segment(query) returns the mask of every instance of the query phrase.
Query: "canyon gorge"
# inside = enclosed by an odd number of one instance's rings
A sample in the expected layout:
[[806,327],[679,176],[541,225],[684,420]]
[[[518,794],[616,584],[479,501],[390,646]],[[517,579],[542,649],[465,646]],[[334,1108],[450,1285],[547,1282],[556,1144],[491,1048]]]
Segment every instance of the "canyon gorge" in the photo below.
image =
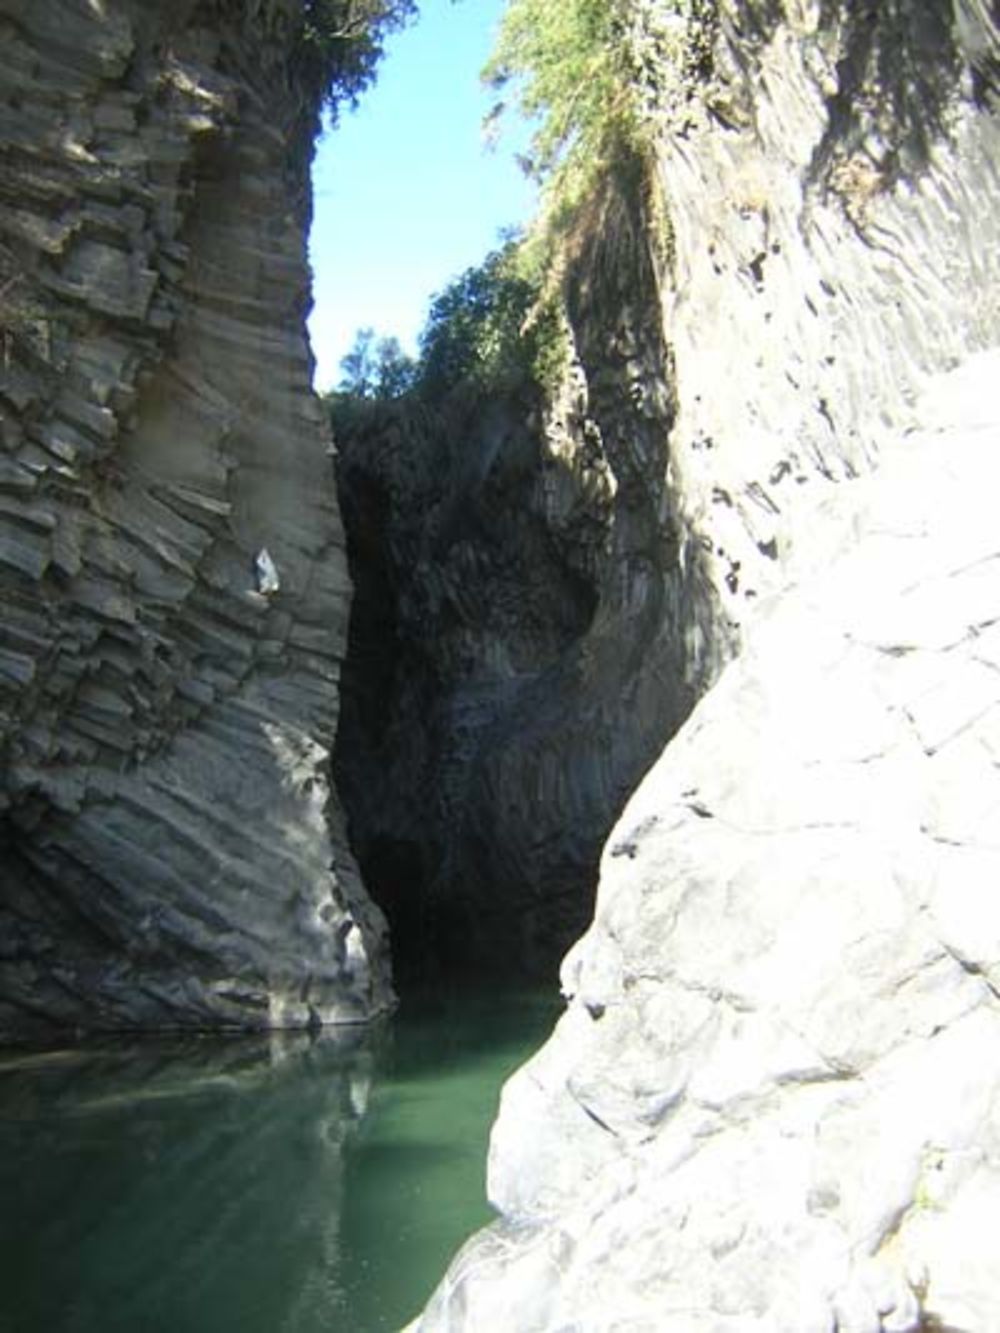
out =
[[513,375],[492,393],[463,383],[430,403],[403,394],[337,434],[313,391],[307,342],[309,163],[323,92],[302,66],[300,0],[0,0],[0,1039],[100,1031],[291,1027],[363,1022],[393,1007],[393,983],[461,977],[560,979],[566,1008],[546,1046],[506,1086],[490,1149],[489,1194],[499,1219],[463,1249],[412,1330],[674,1333],[986,1333],[1000,1327],[993,1227],[1000,1205],[1000,897],[1000,541],[996,534],[1000,304],[1000,15],[991,0],[628,0],[620,36],[644,92],[644,153],[613,161],[580,212],[557,274],[563,359],[557,379]]

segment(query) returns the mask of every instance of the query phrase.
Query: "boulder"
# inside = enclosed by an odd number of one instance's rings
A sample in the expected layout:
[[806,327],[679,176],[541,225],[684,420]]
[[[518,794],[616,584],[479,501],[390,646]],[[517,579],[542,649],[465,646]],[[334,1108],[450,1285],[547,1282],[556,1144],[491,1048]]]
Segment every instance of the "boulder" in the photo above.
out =
[[794,587],[759,620],[740,659],[728,668],[631,799],[605,850],[595,922],[562,965],[568,1007],[549,1042],[506,1086],[490,1149],[489,1194],[502,1219],[461,1252],[414,1330],[655,1330],[659,1333],[909,1333],[933,1327],[984,1333],[1000,1328],[1000,1273],[992,1221],[1000,1208],[1000,777],[1000,552],[994,511],[1000,425],[994,394],[1000,354],[988,353],[941,381],[923,406],[925,428],[884,446],[879,473],[844,490],[821,514],[827,549],[822,561],[803,562]]

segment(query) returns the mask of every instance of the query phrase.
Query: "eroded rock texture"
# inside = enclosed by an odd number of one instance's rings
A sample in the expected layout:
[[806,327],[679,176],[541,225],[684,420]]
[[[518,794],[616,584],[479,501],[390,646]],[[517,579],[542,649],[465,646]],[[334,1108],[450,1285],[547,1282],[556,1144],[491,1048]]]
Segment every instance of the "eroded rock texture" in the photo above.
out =
[[491,1146],[490,1193],[505,1219],[461,1255],[418,1328],[828,1332],[832,1331],[1000,1328],[993,1225],[1000,1198],[1000,915],[997,904],[1000,716],[1000,558],[993,503],[1000,425],[993,392],[1000,360],[993,352],[942,384],[924,432],[901,439],[878,473],[824,508],[827,558],[765,619],[631,800],[605,851],[596,921],[563,965],[569,1008],[549,1043],[507,1086]]
[[968,0],[861,7],[833,0],[777,4],[734,0],[718,6],[713,79],[683,110],[683,132],[666,134],[659,157],[674,239],[675,269],[664,294],[664,321],[676,368],[678,413],[671,451],[671,481],[686,519],[701,537],[708,572],[731,622],[747,622],[755,602],[788,586],[788,561],[814,541],[813,511],[835,488],[877,466],[880,436],[887,427],[911,423],[914,398],[928,374],[954,365],[970,351],[994,344],[1000,324],[1000,252],[997,247],[998,135],[992,104],[997,41],[986,3]]
[[[129,0],[0,0],[0,596],[0,1034],[64,1025],[294,1024],[365,1017],[388,1000],[381,915],[363,898],[327,779],[349,593],[325,424],[312,394],[303,320],[309,296],[304,252],[310,147],[316,108],[296,87],[291,45],[300,8],[294,0],[153,4]],[[263,550],[275,564],[280,586],[264,577]]]
[[[995,403],[997,323],[997,129],[990,88],[997,48],[993,12],[981,4],[760,4],[731,0],[718,6],[713,91],[662,148],[676,243],[676,281],[664,299],[677,376],[670,472],[682,521],[705,537],[705,566],[727,619],[744,625],[745,646],[650,772],[606,845],[595,922],[562,967],[568,1009],[547,1046],[507,1085],[491,1145],[488,1190],[502,1217],[459,1255],[415,1329],[691,1333],[873,1333],[1000,1329],[993,1218],[1000,1207],[1000,1096],[997,904],[997,743],[1000,586],[994,505],[1000,425]],[[921,385],[973,355],[920,406]]]

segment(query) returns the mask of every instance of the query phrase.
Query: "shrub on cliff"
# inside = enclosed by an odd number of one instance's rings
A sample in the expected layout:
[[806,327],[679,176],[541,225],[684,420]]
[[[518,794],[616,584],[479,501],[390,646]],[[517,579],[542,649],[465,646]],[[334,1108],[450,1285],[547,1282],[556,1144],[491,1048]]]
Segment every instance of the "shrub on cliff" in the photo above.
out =
[[304,0],[302,22],[297,48],[299,75],[305,87],[323,99],[326,108],[334,117],[341,103],[355,105],[361,93],[373,82],[378,64],[383,54],[384,40],[388,34],[404,26],[416,13],[416,0]]
[[420,340],[420,353],[415,386],[424,397],[439,398],[460,384],[486,392],[497,392],[528,381],[546,383],[557,351],[558,331],[554,310],[540,304],[540,288],[524,264],[520,242],[509,241],[504,247],[491,253],[481,264],[465,271],[434,298]]
[[715,15],[714,0],[510,0],[493,54],[482,75],[500,97],[490,118],[494,123],[512,105],[536,126],[524,166],[543,185],[542,214],[529,244],[539,252],[535,262],[542,270],[556,268],[561,250],[593,198],[604,191],[620,163],[641,164],[652,181],[652,146],[666,116],[677,114],[707,58]]

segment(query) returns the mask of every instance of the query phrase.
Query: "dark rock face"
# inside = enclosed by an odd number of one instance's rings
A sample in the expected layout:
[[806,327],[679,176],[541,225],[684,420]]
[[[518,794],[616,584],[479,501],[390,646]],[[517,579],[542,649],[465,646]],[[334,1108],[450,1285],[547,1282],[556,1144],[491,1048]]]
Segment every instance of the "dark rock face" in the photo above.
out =
[[349,591],[324,418],[312,395],[303,319],[309,296],[304,250],[313,107],[296,89],[290,59],[298,2],[146,4],[136,0],[0,0],[0,597],[0,1035],[63,1026],[281,1025],[364,1018],[389,1001],[382,919],[363,896],[327,780]]
[[356,589],[337,756],[338,786],[350,815],[352,842],[370,890],[390,916],[397,968],[404,974],[438,969],[548,976],[589,917],[600,847],[623,802],[729,650],[729,634],[701,572],[701,549],[678,519],[667,485],[673,404],[659,314],[657,273],[642,219],[630,218],[631,234],[610,260],[598,236],[580,260],[570,310],[576,345],[576,369],[555,404],[527,392],[488,402],[459,394],[438,413],[389,407],[338,443],[338,475]]

